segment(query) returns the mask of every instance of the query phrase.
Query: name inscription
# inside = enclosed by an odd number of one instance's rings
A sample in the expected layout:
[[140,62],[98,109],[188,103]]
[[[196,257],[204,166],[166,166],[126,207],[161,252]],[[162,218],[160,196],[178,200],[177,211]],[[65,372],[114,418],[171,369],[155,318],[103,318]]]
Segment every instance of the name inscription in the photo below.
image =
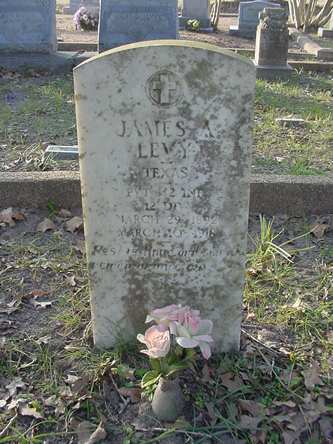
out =
[[[195,128],[189,127],[183,119],[151,120],[133,120],[120,120],[116,134],[120,140],[124,140],[133,157],[128,170],[122,173],[126,178],[126,189],[124,198],[128,200],[131,212],[124,214],[116,212],[116,225],[113,229],[121,247],[107,247],[96,245],[91,253],[92,260],[89,266],[91,274],[98,270],[116,272],[139,270],[162,272],[203,272],[207,266],[200,260],[219,257],[222,253],[212,242],[221,232],[221,216],[216,214],[216,209],[207,207],[209,197],[200,182],[204,185],[210,172],[206,167],[202,173],[195,170],[203,150],[220,143],[218,132],[207,119],[195,124]],[[203,175],[199,181],[195,178],[199,174]]]

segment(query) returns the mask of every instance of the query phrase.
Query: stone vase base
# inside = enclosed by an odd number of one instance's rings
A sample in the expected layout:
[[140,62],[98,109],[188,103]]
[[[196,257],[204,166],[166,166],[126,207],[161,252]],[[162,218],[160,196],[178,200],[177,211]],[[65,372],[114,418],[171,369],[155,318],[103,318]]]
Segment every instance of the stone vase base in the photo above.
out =
[[184,407],[184,399],[179,383],[179,379],[169,380],[161,378],[155,391],[152,403],[152,409],[157,418],[163,421],[173,422],[182,414]]

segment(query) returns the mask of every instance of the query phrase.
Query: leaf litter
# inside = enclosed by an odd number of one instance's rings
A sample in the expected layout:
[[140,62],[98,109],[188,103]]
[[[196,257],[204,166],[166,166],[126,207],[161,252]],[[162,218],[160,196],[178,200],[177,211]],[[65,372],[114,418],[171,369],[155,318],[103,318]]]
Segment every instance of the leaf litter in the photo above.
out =
[[[332,347],[323,340],[330,337],[332,329],[331,313],[333,264],[331,253],[333,242],[331,229],[325,231],[325,244],[318,244],[315,234],[294,244],[297,249],[312,241],[316,248],[295,254],[296,275],[291,272],[280,257],[276,263],[266,264],[254,274],[248,274],[248,286],[256,281],[255,296],[245,295],[243,333],[240,353],[233,355],[217,355],[207,364],[199,361],[195,372],[187,370],[180,379],[189,406],[176,424],[159,424],[152,416],[148,395],[139,389],[140,376],[144,363],[139,355],[131,350],[98,352],[92,348],[92,343],[86,271],[83,256],[77,245],[84,245],[81,216],[62,212],[51,217],[57,219],[57,229],[36,232],[35,227],[49,215],[27,211],[20,227],[7,225],[0,233],[1,253],[11,265],[4,268],[1,284],[7,309],[17,308],[6,314],[17,330],[6,333],[1,331],[0,364],[4,370],[0,386],[0,419],[4,425],[0,431],[0,436],[17,442],[17,432],[28,441],[49,434],[49,441],[56,443],[84,442],[133,443],[157,442],[160,435],[170,433],[171,442],[194,442],[208,438],[211,442],[292,443],[317,443],[330,444],[333,438],[332,389],[332,363],[328,354]],[[320,316],[313,331],[322,328],[322,335],[305,341],[292,322],[310,322],[319,310]],[[300,218],[286,221],[282,219],[275,222],[277,231],[284,225],[286,239],[296,237],[304,223]],[[282,299],[272,304],[273,280],[281,280],[276,294]],[[249,223],[253,234],[258,226],[256,220]],[[78,216],[70,231],[66,222]],[[46,417],[55,421],[47,425],[39,425]],[[292,317],[287,321],[282,317],[291,311]],[[266,289],[270,303],[265,302]]]

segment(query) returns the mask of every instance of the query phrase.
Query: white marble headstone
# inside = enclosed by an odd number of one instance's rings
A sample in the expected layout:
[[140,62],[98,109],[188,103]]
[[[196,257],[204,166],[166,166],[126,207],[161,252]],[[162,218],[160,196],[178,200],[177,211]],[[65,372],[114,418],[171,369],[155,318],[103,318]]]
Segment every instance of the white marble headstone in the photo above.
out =
[[211,45],[188,41],[160,40],[133,44],[114,49],[83,63],[74,70],[75,92],[80,158],[80,165],[88,264],[89,268],[94,339],[97,347],[113,346],[117,340],[131,340],[144,329],[144,321],[148,310],[174,303],[189,304],[214,322],[214,335],[219,351],[237,350],[239,344],[249,199],[249,173],[251,162],[251,130],[255,75],[252,63],[238,56]]

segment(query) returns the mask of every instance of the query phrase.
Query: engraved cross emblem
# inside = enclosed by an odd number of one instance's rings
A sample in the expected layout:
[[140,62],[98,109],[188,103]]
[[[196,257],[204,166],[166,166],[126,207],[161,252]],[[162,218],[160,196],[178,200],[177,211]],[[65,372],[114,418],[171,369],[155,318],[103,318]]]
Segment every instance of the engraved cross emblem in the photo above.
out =
[[172,98],[172,94],[176,92],[177,85],[176,84],[172,79],[169,79],[169,74],[167,73],[163,73],[159,75],[159,80],[154,81],[153,84],[153,91],[156,91],[159,96],[159,103],[162,105],[169,105],[171,102]]
[[177,76],[173,73],[169,71],[160,71],[151,76],[147,82],[147,87],[146,87],[149,98],[151,99],[153,103],[162,106],[169,106],[175,104],[179,100],[182,95],[181,86],[180,82]]

